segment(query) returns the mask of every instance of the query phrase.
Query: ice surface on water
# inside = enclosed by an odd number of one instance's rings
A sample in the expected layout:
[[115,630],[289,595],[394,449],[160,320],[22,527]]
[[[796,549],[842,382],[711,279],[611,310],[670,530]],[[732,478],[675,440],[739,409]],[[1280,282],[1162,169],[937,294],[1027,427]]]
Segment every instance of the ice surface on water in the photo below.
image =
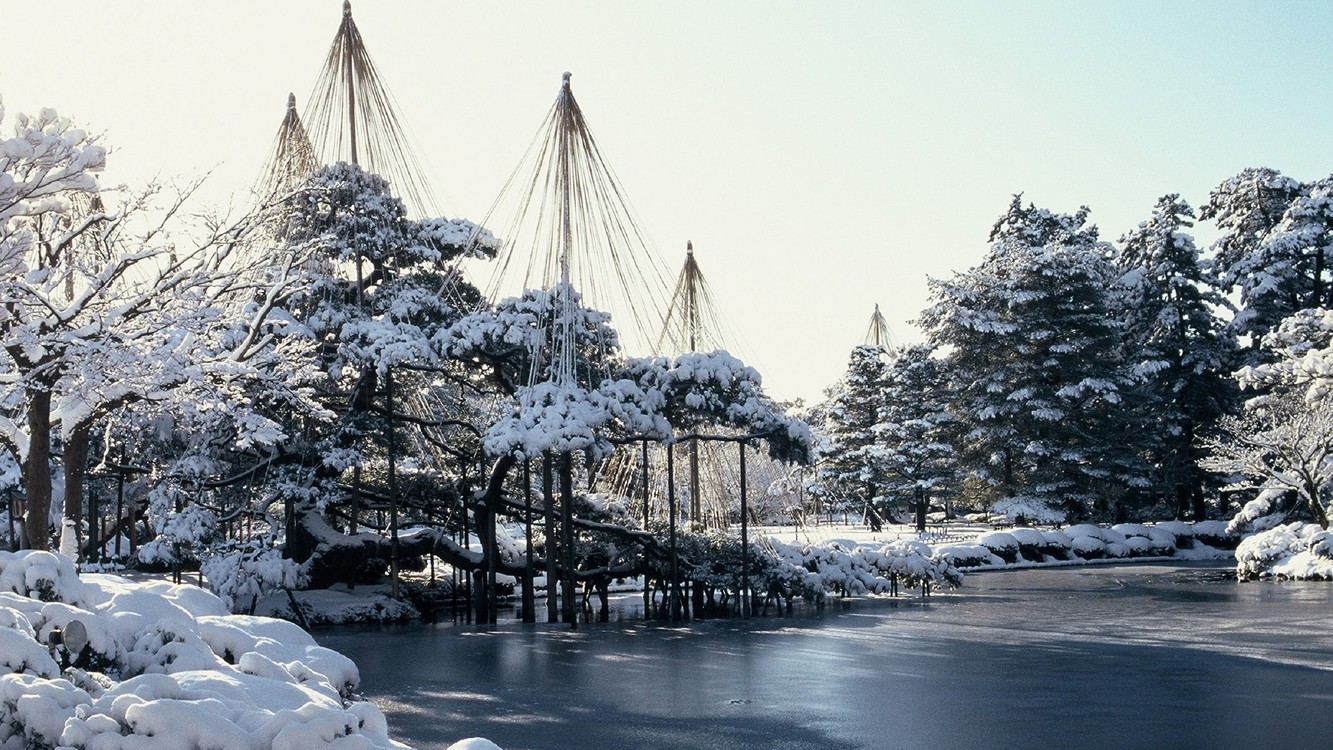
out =
[[[404,627],[370,637],[351,629],[325,634],[320,641],[357,659],[365,690],[387,711],[392,734],[426,750],[445,747],[438,738],[481,735],[506,748],[773,748],[1062,746],[1315,746],[1325,731],[1315,718],[1333,715],[1333,628],[1328,623],[1333,587],[1326,583],[1238,583],[1226,579],[1223,567],[1142,565],[997,572],[970,576],[961,592],[922,599],[868,600],[831,605],[822,617],[708,620],[681,627],[627,622],[582,626],[575,633],[556,625],[501,624],[498,634],[480,634],[471,626]],[[1274,723],[1272,716],[1312,718]]]

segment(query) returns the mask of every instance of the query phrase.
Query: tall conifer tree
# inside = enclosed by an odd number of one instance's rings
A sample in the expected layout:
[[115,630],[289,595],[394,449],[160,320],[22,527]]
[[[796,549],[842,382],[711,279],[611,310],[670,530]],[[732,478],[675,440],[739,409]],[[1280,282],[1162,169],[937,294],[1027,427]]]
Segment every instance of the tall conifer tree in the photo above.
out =
[[1204,502],[1208,473],[1199,464],[1203,457],[1200,439],[1213,428],[1219,418],[1235,407],[1236,388],[1226,375],[1235,363],[1235,343],[1212,310],[1229,308],[1226,298],[1207,275],[1189,230],[1195,213],[1176,193],[1159,198],[1151,218],[1123,237],[1115,260],[1124,273],[1121,279],[1127,355],[1132,359],[1139,384],[1137,407],[1149,422],[1146,434],[1154,439],[1149,447],[1155,475],[1154,486],[1172,495],[1177,516],[1203,520],[1206,510]]
[[884,402],[883,383],[886,369],[884,348],[875,346],[858,346],[852,352],[846,374],[835,390],[826,407],[825,418],[825,433],[828,443],[824,446],[819,475],[820,483],[834,510],[865,513],[872,528],[877,527],[879,519],[875,510],[885,485],[885,474],[877,441],[876,428],[880,421]]
[[1071,519],[1115,511],[1125,488],[1146,486],[1145,468],[1134,449],[1135,431],[1121,408],[1130,377],[1119,359],[1120,331],[1106,293],[1116,274],[1085,208],[1071,216],[1024,206],[1017,196],[991,232],[991,251],[982,264],[949,280],[931,282],[933,302],[920,321],[932,342],[946,349],[954,413],[966,426],[962,447],[973,469],[996,489],[996,510],[1016,515]]

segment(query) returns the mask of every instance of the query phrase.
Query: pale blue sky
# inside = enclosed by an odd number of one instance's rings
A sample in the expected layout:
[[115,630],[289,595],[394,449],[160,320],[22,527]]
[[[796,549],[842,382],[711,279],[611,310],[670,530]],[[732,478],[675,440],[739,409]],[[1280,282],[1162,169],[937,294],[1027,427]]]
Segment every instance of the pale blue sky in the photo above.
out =
[[[877,302],[900,339],[914,339],[911,321],[927,302],[926,278],[974,266],[986,251],[985,235],[1014,192],[1057,211],[1089,204],[1105,238],[1114,239],[1145,217],[1158,195],[1178,191],[1197,207],[1211,187],[1246,166],[1271,166],[1304,181],[1333,173],[1332,2],[620,2],[516,3],[358,0],[353,11],[370,51],[411,125],[448,214],[478,218],[486,212],[548,109],[567,69],[583,111],[669,269],[678,269],[688,239],[742,343],[738,352],[759,367],[775,396],[814,398],[840,375]],[[217,166],[208,197],[214,201],[249,184],[266,154],[291,90],[304,103],[339,21],[341,0],[62,2],[58,6],[4,0],[5,42],[0,47],[0,92],[10,113],[53,105],[117,147],[108,177],[137,182],[152,174],[190,174]]]

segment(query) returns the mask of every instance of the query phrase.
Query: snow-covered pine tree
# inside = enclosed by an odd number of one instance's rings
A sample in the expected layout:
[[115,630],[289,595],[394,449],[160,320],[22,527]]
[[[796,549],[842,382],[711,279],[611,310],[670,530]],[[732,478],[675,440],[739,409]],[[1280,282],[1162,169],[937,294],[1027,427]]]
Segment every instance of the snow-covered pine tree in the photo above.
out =
[[878,424],[873,429],[879,449],[878,460],[884,471],[884,494],[889,508],[902,507],[913,509],[917,530],[924,530],[930,499],[951,487],[956,471],[956,451],[952,441],[954,419],[948,408],[948,384],[942,361],[934,357],[935,347],[919,343],[897,349],[883,376],[883,401]]
[[[103,147],[50,109],[35,117],[17,116],[16,136],[0,141],[0,293],[7,313],[0,322],[0,369],[8,385],[0,401],[0,440],[22,463],[26,500],[26,544],[41,550],[50,547],[53,472],[61,472],[71,518],[77,521],[93,424],[132,402],[165,402],[183,388],[210,393],[212,409],[231,410],[238,423],[248,423],[244,441],[261,442],[280,430],[235,396],[237,382],[247,378],[281,384],[281,361],[262,332],[272,308],[261,306],[229,308],[230,300],[251,290],[232,255],[254,226],[255,213],[232,220],[209,217],[188,230],[180,213],[198,182],[173,192],[155,184],[137,193],[104,194],[93,177],[106,161]],[[280,385],[268,394],[270,405],[283,400]],[[307,403],[298,397],[283,407],[300,409]],[[282,279],[271,290],[283,290],[289,279]]]
[[1199,212],[1202,219],[1213,221],[1222,234],[1213,244],[1215,269],[1226,288],[1237,290],[1241,307],[1231,324],[1232,333],[1249,338],[1248,363],[1263,361],[1259,341],[1285,318],[1301,309],[1333,306],[1333,210],[1329,210],[1333,176],[1307,185],[1267,168],[1248,168],[1217,186]]
[[824,433],[826,440],[819,462],[818,474],[825,496],[832,502],[831,512],[863,513],[874,529],[883,519],[881,505],[886,476],[881,447],[876,434],[884,404],[883,381],[886,369],[886,351],[879,346],[863,346],[853,348],[845,375],[835,387],[824,411]]
[[[288,502],[286,552],[303,563],[322,550],[351,551],[342,559],[329,554],[312,575],[319,584],[352,577],[370,547],[363,538],[339,536],[320,514],[333,504],[350,531],[366,526],[365,505],[388,498],[386,434],[392,425],[404,421],[439,431],[416,444],[421,452],[436,451],[453,466],[442,466],[418,454],[413,476],[406,476],[392,497],[406,514],[418,511],[424,515],[461,500],[476,487],[460,480],[479,459],[482,418],[463,395],[470,375],[446,355],[448,327],[484,305],[480,291],[456,275],[453,262],[462,255],[491,256],[499,244],[489,233],[464,219],[412,219],[383,178],[343,161],[318,170],[288,198],[274,233],[282,245],[276,254],[303,256],[308,285],[284,304],[305,335],[321,345],[321,365],[327,376],[318,384],[320,401],[336,418],[326,425],[304,422],[304,440],[288,442],[282,450],[301,456],[272,487]],[[398,401],[412,405],[388,414],[383,385],[392,367],[402,393],[414,394]],[[448,391],[445,397],[432,398],[436,391]],[[422,413],[428,403],[435,413]]]
[[1120,332],[1106,294],[1116,275],[1094,225],[1087,224],[1087,208],[1069,216],[1021,204],[1018,195],[992,230],[990,254],[980,265],[947,281],[931,280],[933,302],[919,321],[932,342],[945,350],[954,412],[964,425],[961,450],[979,476],[995,488],[995,509],[1010,515],[1063,520],[1114,511],[1126,487],[1146,485],[1145,470],[1135,448],[1138,438],[1120,406],[1130,377],[1120,358]]
[[1213,312],[1231,306],[1204,267],[1188,229],[1193,226],[1194,211],[1176,193],[1160,197],[1150,218],[1122,237],[1114,259],[1123,273],[1120,280],[1126,356],[1133,364],[1138,383],[1128,402],[1144,417],[1151,444],[1144,444],[1154,469],[1153,492],[1171,496],[1177,517],[1201,520],[1206,516],[1205,491],[1210,475],[1200,464],[1204,453],[1202,438],[1214,428],[1219,417],[1238,408],[1236,384],[1226,375],[1233,369],[1237,355],[1234,339],[1223,331],[1224,324]]

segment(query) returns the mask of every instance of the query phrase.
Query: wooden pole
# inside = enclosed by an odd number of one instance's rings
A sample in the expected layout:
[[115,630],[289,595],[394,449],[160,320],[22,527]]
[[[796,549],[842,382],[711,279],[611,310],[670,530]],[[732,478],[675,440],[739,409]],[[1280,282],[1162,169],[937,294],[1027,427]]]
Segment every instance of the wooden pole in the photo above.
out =
[[[119,453],[118,465],[116,466],[117,478],[117,493],[116,528],[118,532],[122,527],[121,525],[124,521],[124,487],[123,446],[122,446]],[[115,555],[118,560],[121,556],[121,538],[122,534],[117,533],[114,544]]]
[[353,56],[353,50],[351,6],[349,0],[345,0],[343,27],[345,45],[344,49],[345,75],[345,81],[348,99],[348,118],[350,141],[351,163],[359,166],[357,141],[355,72]]
[[394,385],[392,367],[386,369],[386,409],[388,416],[388,488],[390,504],[391,566],[391,590],[393,598],[398,598],[400,591],[400,547],[398,523],[398,501],[396,481],[396,436],[394,406]]
[[577,623],[575,604],[575,581],[572,516],[573,512],[573,493],[572,456],[568,450],[561,453],[560,472],[561,505],[562,589],[562,605],[564,621],[572,626],[576,627]]
[[531,491],[530,459],[525,456],[523,464],[524,496],[525,526],[525,567],[522,584],[523,588],[522,597],[522,621],[526,623],[536,623],[535,604],[535,593],[533,589],[533,567],[534,563],[532,530],[533,518],[533,511]]
[[547,593],[548,622],[558,622],[557,582],[558,578],[557,555],[558,546],[554,513],[554,475],[553,456],[548,450],[543,453],[543,470],[542,477],[544,501],[544,516],[546,531]]
[[642,461],[643,483],[642,487],[643,493],[642,497],[643,505],[643,526],[646,531],[649,523],[650,502],[649,481],[649,448],[648,439],[642,440]]
[[[88,559],[97,562],[101,562],[101,547],[104,546],[101,539],[100,509],[97,502],[96,494],[93,489],[92,482],[87,481],[87,490],[88,514],[87,518],[89,533],[89,550],[90,554]],[[78,556],[83,558],[81,550]]]
[[739,442],[740,462],[741,533],[742,557],[742,579],[741,592],[743,617],[749,618],[751,614],[751,601],[749,577],[749,562],[747,486],[746,441]]
[[677,524],[677,516],[674,474],[674,457],[673,444],[668,442],[667,447],[668,505],[669,513],[670,576],[669,599],[670,616],[673,622],[679,619],[679,611],[680,601],[677,538],[676,530]]

